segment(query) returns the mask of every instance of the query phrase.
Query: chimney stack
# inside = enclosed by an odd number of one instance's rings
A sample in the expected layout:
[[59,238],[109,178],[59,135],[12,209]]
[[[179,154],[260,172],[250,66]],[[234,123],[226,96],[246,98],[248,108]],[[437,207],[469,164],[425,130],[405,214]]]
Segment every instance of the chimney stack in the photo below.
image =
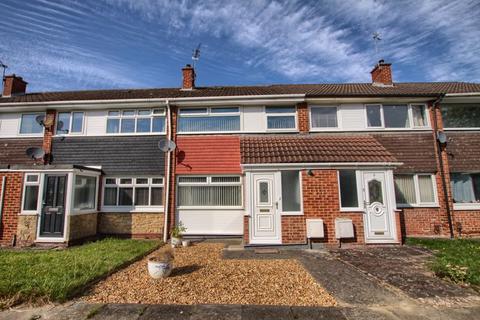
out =
[[26,92],[26,88],[28,83],[23,80],[22,77],[17,76],[14,74],[10,75],[6,75],[3,80],[3,92],[2,97],[9,97],[17,95],[24,95]]
[[385,63],[384,60],[380,60],[371,72],[372,80],[372,84],[375,86],[393,86],[393,81],[392,77],[391,64],[389,63]]
[[195,76],[196,76],[194,68],[189,64],[188,64],[183,68],[182,69],[183,79],[182,90],[191,90],[195,88]]

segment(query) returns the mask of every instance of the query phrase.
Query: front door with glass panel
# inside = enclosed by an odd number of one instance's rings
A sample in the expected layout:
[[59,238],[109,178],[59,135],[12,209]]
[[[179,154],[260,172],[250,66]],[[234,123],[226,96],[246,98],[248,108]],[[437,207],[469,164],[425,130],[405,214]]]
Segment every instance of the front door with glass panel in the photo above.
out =
[[379,171],[379,172],[363,172],[364,192],[364,202],[365,210],[364,225],[366,242],[377,243],[388,243],[396,241],[396,235],[394,221],[394,214],[390,199],[392,193],[389,192],[390,184],[387,178],[386,172]]
[[278,209],[278,196],[276,193],[275,178],[274,173],[262,174],[258,174],[252,174],[253,186],[252,199],[253,209],[250,227],[250,244],[281,244],[281,220],[280,213]]
[[65,210],[65,194],[67,183],[67,175],[45,175],[42,208],[40,222],[40,231],[39,233],[40,237],[63,237],[64,232]]

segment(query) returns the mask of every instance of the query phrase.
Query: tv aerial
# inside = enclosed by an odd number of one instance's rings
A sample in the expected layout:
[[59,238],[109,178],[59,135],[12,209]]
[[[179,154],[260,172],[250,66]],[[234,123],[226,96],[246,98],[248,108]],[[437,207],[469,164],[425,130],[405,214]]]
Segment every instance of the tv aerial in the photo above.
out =
[[195,68],[195,62],[199,60],[200,56],[200,53],[201,43],[199,43],[196,49],[194,49],[192,54],[193,68]]
[[0,68],[4,69],[3,70],[2,75],[2,90],[3,88],[3,84],[5,80],[6,69],[9,67],[6,65],[0,60]]
[[38,160],[43,159],[45,155],[45,151],[42,148],[38,147],[31,147],[27,149],[26,150],[26,155],[30,158],[34,160]]
[[176,149],[176,144],[171,140],[161,140],[160,142],[159,140],[158,146],[160,150],[166,153],[170,152]]
[[375,46],[375,50],[376,56],[378,56],[379,50],[379,43],[382,39],[381,38],[381,34],[378,32],[374,32],[372,36],[372,37],[374,41]]

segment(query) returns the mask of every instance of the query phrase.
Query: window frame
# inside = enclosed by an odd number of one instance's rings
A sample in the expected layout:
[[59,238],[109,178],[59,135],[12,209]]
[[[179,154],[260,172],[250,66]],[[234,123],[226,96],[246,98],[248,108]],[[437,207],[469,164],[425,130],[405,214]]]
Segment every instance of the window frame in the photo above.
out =
[[[279,208],[281,216],[299,216],[304,215],[303,195],[303,191],[302,182],[303,184],[302,170],[288,169],[284,170],[280,171],[279,179],[278,183],[280,187],[280,202],[279,200],[280,205]],[[282,172],[285,171],[298,171],[299,179],[299,185],[300,207],[300,211],[284,211],[283,208],[283,200],[282,177]]]
[[[310,105],[308,106],[309,110],[308,109],[309,117],[309,127],[311,132],[333,131],[341,131],[343,126],[342,124],[341,113],[341,109],[340,105],[321,105],[318,104],[314,105]],[[327,107],[331,107],[329,108],[335,107],[336,109],[337,126],[335,127],[314,127],[313,124],[312,109],[325,108]]]
[[[165,177],[161,176],[146,176],[140,175],[138,176],[103,176],[102,182],[101,211],[108,212],[156,212],[164,212],[165,200]],[[148,199],[149,205],[135,205],[135,200],[136,188],[148,188]],[[120,188],[132,188],[132,205],[119,205],[119,196]],[[116,188],[116,205],[105,205],[105,188]],[[158,188],[162,187],[162,205],[150,205],[152,202],[152,188]],[[137,179],[147,179],[147,184],[141,184],[137,183]],[[132,179],[131,183],[122,184],[120,179]],[[106,183],[109,179],[114,179],[115,183],[110,185]],[[162,179],[162,183],[153,183],[153,179]]]
[[[84,111],[58,111],[56,115],[55,130],[55,135],[57,136],[78,135],[84,135],[85,133],[85,128],[86,112]],[[69,125],[68,132],[66,133],[62,131],[64,130],[58,130],[57,126],[59,121],[59,117],[61,113],[69,113]],[[82,128],[80,132],[72,132],[73,120],[73,114],[76,113],[82,113]]]
[[[91,213],[98,212],[97,207],[98,209],[98,202],[99,180],[99,176],[86,173],[75,173],[72,178],[71,199],[71,210],[72,214],[87,213]],[[78,176],[83,177],[91,177],[95,178],[94,207],[92,208],[87,208],[83,209],[75,208],[75,194],[76,180]]]
[[[25,173],[24,176],[23,181],[24,181],[22,189],[22,197],[20,214],[25,215],[37,215],[41,209],[42,196],[43,176],[42,174],[38,173]],[[37,201],[37,206],[35,210],[25,210],[24,211],[26,190],[27,186],[37,186],[38,188]],[[31,182],[33,181],[27,181],[29,176],[35,176],[37,177],[37,181]]]
[[[282,106],[267,105],[263,106],[263,111],[265,124],[265,128],[266,132],[297,132],[298,130],[298,109],[296,105],[290,106]],[[289,117],[293,116],[294,118],[294,128],[268,128],[268,118],[271,117],[279,117],[281,116],[289,116]],[[289,107],[293,107],[294,111],[292,112],[278,113],[268,113],[267,110],[268,107],[276,107],[280,108],[285,107],[285,108]]]
[[[106,111],[105,122],[105,135],[161,135],[166,133],[166,111],[165,107],[161,106],[157,107],[141,108],[143,107],[136,108],[110,109]],[[150,119],[150,132],[137,132],[137,124],[139,119]],[[122,123],[123,119],[127,119],[134,120],[134,128],[133,132],[121,132],[122,128]],[[118,119],[119,121],[118,127],[120,131],[116,132],[108,132],[108,119]],[[154,118],[163,118],[163,131],[155,132],[153,130],[153,122]],[[151,111],[149,115],[140,115],[138,111],[145,111],[147,110]],[[134,115],[123,115],[127,111],[134,111]],[[111,112],[118,112],[118,115],[113,116],[108,114]],[[159,113],[155,113],[156,110],[160,110],[163,111]]]
[[[424,103],[396,103],[392,102],[387,104],[377,103],[370,103],[364,104],[365,124],[366,130],[388,130],[392,131],[411,130],[430,130],[431,126],[428,105]],[[397,127],[399,128],[387,127],[385,125],[385,118],[384,105],[407,105],[407,111],[408,121],[409,127]],[[368,116],[367,107],[370,106],[380,106],[381,126],[369,126],[368,121]],[[426,126],[415,126],[413,116],[413,106],[423,106],[426,118]]]
[[[223,106],[220,105],[216,106],[190,107],[181,107],[178,109],[177,124],[177,134],[207,134],[230,133],[237,133],[242,132],[243,122],[242,111],[242,107],[237,105],[231,106]],[[211,117],[223,117],[226,116],[239,116],[239,130],[221,131],[180,131],[180,119],[183,118]],[[212,110],[217,108],[238,108],[238,112],[213,112],[212,114]],[[182,110],[186,109],[206,109],[205,113],[183,113],[182,115]]]
[[[439,207],[438,200],[438,193],[436,181],[436,175],[428,173],[414,173],[416,174],[407,173],[405,174],[394,174],[394,187],[396,192],[395,180],[395,176],[399,175],[406,176],[413,176],[414,187],[415,191],[415,203],[410,204],[406,203],[400,203],[396,201],[396,194],[394,195],[397,209],[402,208],[428,207]],[[434,201],[432,202],[421,202],[419,183],[418,176],[429,176],[432,184],[432,186]]]
[[[346,169],[338,169],[337,172],[338,195],[339,197],[339,206],[340,212],[364,212],[365,210],[364,206],[363,191],[363,181],[362,172],[363,171],[354,169],[348,168],[344,168]],[[342,207],[341,194],[340,171],[343,170],[351,170],[355,171],[355,175],[357,192],[357,200],[358,206],[356,207]]]
[[[233,210],[244,209],[244,193],[243,178],[241,175],[231,174],[223,174],[221,175],[179,175],[176,180],[177,186],[176,205],[178,209],[186,209],[217,210],[223,210],[221,209],[229,210]],[[240,186],[240,200],[241,206],[185,206],[179,205],[178,201],[179,199],[178,195],[178,191],[181,186]],[[212,177],[236,177],[240,178],[238,182],[212,182]],[[181,177],[206,177],[206,182],[180,182]]]
[[[444,130],[446,131],[450,130],[459,131],[463,131],[480,130],[480,126],[476,127],[450,127],[444,126]],[[476,103],[446,103],[441,106],[441,110],[440,111],[443,119],[444,116],[442,110],[445,106],[446,105],[456,105],[457,105],[458,108],[458,105],[469,107],[467,106],[470,104],[474,105],[471,107],[475,107],[480,108],[480,104]]]
[[[476,210],[480,209],[480,203],[459,203],[453,202],[453,209],[456,210]],[[480,173],[474,172],[451,172],[450,175],[451,176],[454,174],[468,175],[470,176]],[[451,187],[451,191],[452,201],[454,201],[453,189]],[[475,188],[473,185],[473,179],[471,176],[472,181],[472,184],[473,192],[475,192]],[[452,181],[453,183],[453,178]]]
[[38,133],[23,133],[21,132],[22,128],[23,118],[24,115],[35,115],[35,118],[40,115],[44,115],[42,116],[47,117],[46,112],[22,112],[24,113],[20,113],[20,115],[18,125],[18,132],[17,132],[19,136],[28,136],[32,137],[43,136],[45,132],[45,128],[46,127],[42,126],[42,131]]

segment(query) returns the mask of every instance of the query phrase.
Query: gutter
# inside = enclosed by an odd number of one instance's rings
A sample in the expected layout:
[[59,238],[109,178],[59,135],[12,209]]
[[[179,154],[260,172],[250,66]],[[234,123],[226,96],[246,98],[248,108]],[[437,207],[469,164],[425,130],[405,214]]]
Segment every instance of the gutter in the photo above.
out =
[[3,176],[2,179],[2,184],[0,196],[0,226],[1,228],[1,223],[3,214],[3,210],[4,200],[5,192],[6,176]]
[[291,168],[329,168],[348,167],[352,168],[363,167],[395,167],[400,166],[404,163],[400,162],[327,162],[323,163],[273,163],[251,164],[241,164],[241,167],[245,169],[266,168],[276,168],[280,167]]
[[[163,240],[165,244],[168,239],[168,226],[169,208],[169,204],[170,182],[171,152],[167,152],[167,169],[165,183],[166,183],[165,190],[165,198],[164,221]],[[167,112],[167,141],[171,140],[172,130],[171,108],[170,107],[169,100],[166,100]]]
[[[440,132],[438,126],[437,111],[436,109],[445,96],[445,94],[441,94],[432,104],[432,106],[434,113],[434,122],[433,120],[435,135],[436,135],[435,140],[437,144],[437,155],[439,159],[440,171],[442,179],[442,187],[444,195],[444,200],[446,208],[449,227],[450,237],[452,240],[454,237],[453,222],[449,199],[448,190],[445,173],[444,166],[444,162],[442,156],[442,146],[440,142],[437,137],[437,134]],[[438,108],[440,113],[442,111]]]
[[480,92],[472,92],[468,93],[448,93],[443,96],[447,97],[454,97],[471,96],[480,96]]

